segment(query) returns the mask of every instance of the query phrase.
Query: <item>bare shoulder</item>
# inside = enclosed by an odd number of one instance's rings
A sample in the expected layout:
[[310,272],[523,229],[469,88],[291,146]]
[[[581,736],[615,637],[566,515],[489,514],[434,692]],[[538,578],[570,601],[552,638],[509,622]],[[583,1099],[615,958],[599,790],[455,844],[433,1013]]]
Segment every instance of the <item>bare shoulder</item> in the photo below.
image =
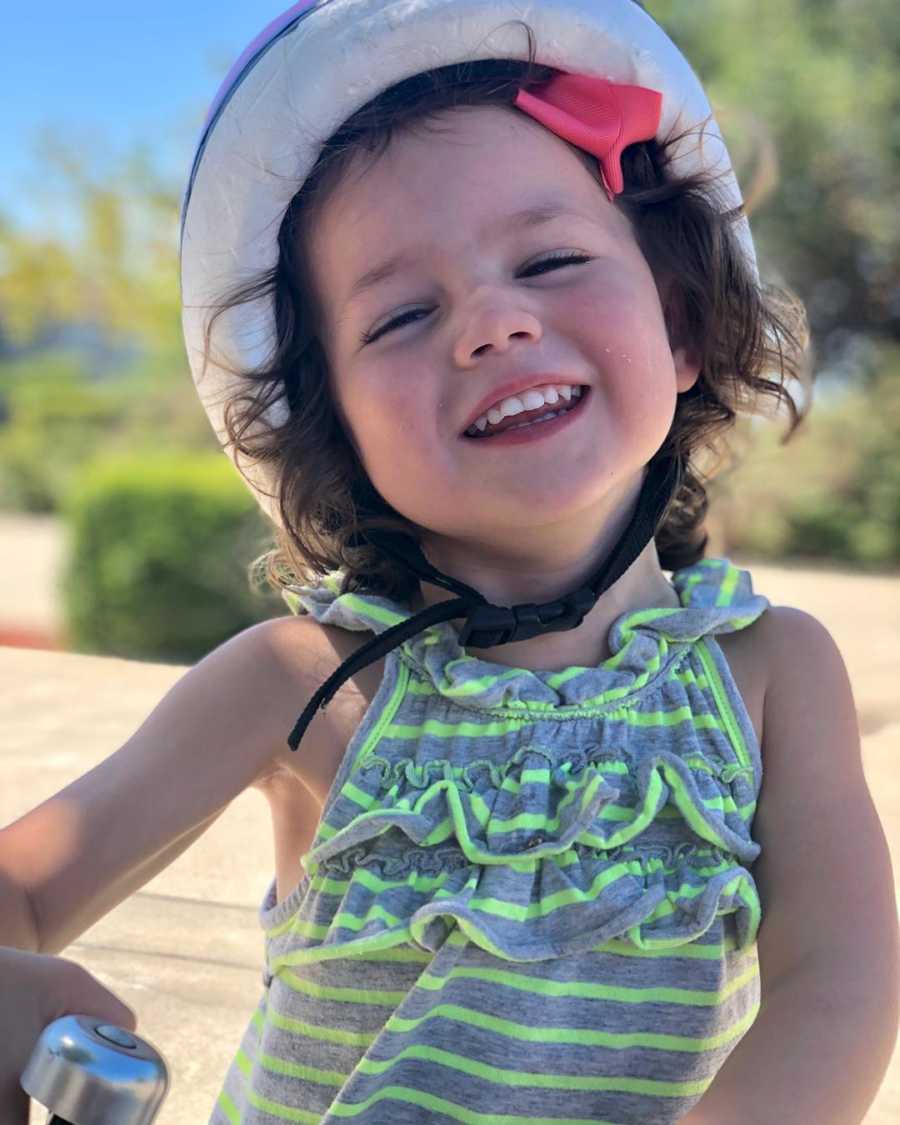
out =
[[299,779],[320,801],[324,801],[345,749],[377,690],[383,674],[384,660],[377,661],[352,677],[339,690],[325,711],[319,710],[312,720],[297,751],[291,751],[287,744],[287,737],[315,691],[339,666],[371,637],[370,632],[352,632],[339,628],[320,625],[313,618],[303,615],[274,618],[255,627],[264,639],[274,670],[270,686],[280,725],[280,738],[268,771],[258,779],[257,785],[265,787],[287,775]]
[[722,649],[751,719],[760,745],[765,741],[766,701],[771,684],[784,685],[784,671],[780,662],[801,661],[808,667],[811,660],[820,660],[829,650],[832,654],[831,675],[838,671],[834,657],[840,660],[839,652],[827,629],[816,618],[802,610],[787,606],[772,606],[749,626],[736,632],[717,635],[716,639]]
[[770,989],[813,957],[831,958],[836,968],[861,951],[860,934],[880,934],[869,943],[868,954],[882,973],[886,972],[896,923],[890,861],[884,835],[865,777],[853,691],[844,661],[828,628],[813,615],[793,607],[777,606],[766,612],[758,623],[757,646],[766,665],[762,751],[763,777],[752,834],[762,850],[752,869],[764,910],[758,950],[764,985]]
[[855,711],[847,669],[838,647],[828,628],[812,614],[793,606],[771,606],[754,624],[753,643],[764,669],[766,722],[777,721],[778,712],[800,708],[805,711],[810,707],[810,695],[815,699],[825,693],[831,693],[831,706],[842,709],[844,719],[851,718],[855,725]]

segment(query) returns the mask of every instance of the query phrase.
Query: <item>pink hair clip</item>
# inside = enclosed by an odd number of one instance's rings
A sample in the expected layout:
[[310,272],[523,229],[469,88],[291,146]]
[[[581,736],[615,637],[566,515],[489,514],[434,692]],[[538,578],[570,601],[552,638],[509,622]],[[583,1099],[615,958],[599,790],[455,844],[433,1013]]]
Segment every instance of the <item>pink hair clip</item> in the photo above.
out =
[[614,84],[605,79],[583,74],[561,73],[529,92],[519,91],[514,101],[516,106],[566,141],[596,156],[600,165],[600,176],[610,201],[624,189],[621,165],[621,153],[630,144],[654,138],[658,132],[663,98],[659,92],[639,86]]

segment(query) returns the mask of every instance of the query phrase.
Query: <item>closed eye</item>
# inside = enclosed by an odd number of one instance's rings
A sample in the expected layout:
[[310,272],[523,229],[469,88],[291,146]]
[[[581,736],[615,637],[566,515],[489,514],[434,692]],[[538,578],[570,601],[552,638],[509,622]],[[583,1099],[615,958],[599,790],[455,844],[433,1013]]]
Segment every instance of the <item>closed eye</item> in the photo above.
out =
[[[581,254],[565,253],[557,255],[551,255],[532,263],[522,271],[519,276],[531,276],[543,274],[549,269],[553,269],[568,265],[583,264],[592,260],[589,256]],[[362,345],[370,344],[384,335],[413,321],[420,316],[430,315],[431,310],[423,308],[416,308],[403,312],[375,330],[364,332],[360,339]]]
[[[578,264],[582,264],[591,260],[587,255],[579,254],[566,253],[558,255],[552,255],[533,263],[523,272],[523,276],[530,274],[532,271],[548,266],[552,268],[558,267],[563,265]],[[541,272],[546,272],[542,268]]]

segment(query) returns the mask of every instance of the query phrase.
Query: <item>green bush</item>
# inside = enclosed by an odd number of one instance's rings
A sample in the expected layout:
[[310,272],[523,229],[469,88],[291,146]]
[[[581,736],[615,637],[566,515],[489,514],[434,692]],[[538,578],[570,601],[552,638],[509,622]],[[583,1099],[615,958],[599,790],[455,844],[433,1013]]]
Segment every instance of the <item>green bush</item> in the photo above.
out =
[[275,593],[252,590],[246,565],[270,544],[264,517],[227,458],[220,453],[103,458],[92,463],[73,484],[63,511],[70,528],[70,553],[62,584],[65,624],[71,648],[80,651],[167,662],[192,663],[242,629],[285,610]]
[[57,512],[64,504],[67,490],[88,456],[154,453],[159,449],[159,434],[165,434],[165,449],[189,452],[218,452],[218,444],[187,373],[178,370],[165,354],[150,354],[101,379],[93,378],[80,359],[65,352],[50,352],[0,364],[0,509],[44,513]]
[[808,419],[787,446],[778,444],[777,426],[759,427],[749,438],[746,426],[741,432],[749,444],[738,467],[716,483],[713,511],[719,514],[728,550],[762,558],[830,559],[869,568],[896,568],[900,561],[900,354],[886,350],[883,372],[866,388],[847,390],[815,404]]
[[69,367],[62,365],[55,371],[34,370],[34,378],[11,381],[4,387],[4,411],[8,418],[0,433],[0,494],[3,508],[42,513],[55,511],[64,497],[73,473],[84,459],[84,450],[96,450],[99,442],[115,440],[121,414],[121,395],[118,387],[92,383]]

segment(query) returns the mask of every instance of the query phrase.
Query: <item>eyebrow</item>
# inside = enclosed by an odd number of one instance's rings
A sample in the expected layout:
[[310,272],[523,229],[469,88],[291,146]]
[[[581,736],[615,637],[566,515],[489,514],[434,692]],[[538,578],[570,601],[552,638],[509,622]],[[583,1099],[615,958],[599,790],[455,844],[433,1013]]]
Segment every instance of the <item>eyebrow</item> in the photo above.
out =
[[[585,220],[587,216],[578,209],[564,204],[557,200],[546,200],[513,213],[494,226],[494,233],[505,234],[518,230],[535,228],[562,217]],[[406,267],[413,264],[420,252],[414,249],[393,255],[364,272],[354,283],[347,296],[345,304],[353,303],[365,292],[387,280]]]

